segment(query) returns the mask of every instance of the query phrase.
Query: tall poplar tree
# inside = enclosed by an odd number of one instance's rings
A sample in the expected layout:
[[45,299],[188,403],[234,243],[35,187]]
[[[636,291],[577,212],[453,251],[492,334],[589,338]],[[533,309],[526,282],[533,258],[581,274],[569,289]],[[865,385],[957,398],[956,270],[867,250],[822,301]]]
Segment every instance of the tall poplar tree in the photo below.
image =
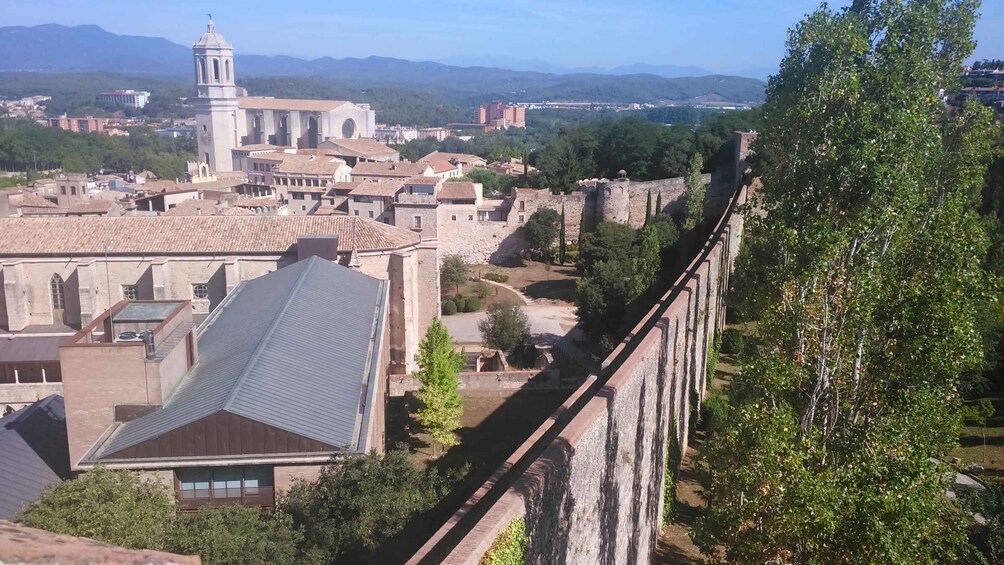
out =
[[447,447],[454,445],[458,442],[455,432],[461,427],[460,420],[463,411],[462,400],[458,392],[459,382],[457,374],[464,365],[464,357],[454,349],[452,337],[437,317],[430,326],[419,346],[419,351],[416,361],[419,367],[414,376],[422,384],[416,395],[421,404],[416,417],[433,439],[433,449],[435,455],[437,443]]
[[559,245],[559,263],[563,265],[566,260],[566,221],[564,204],[562,204],[560,220]]
[[734,405],[727,420],[706,444],[708,509],[695,530],[695,541],[709,555],[723,547],[730,563],[963,563],[968,559],[963,516],[944,495],[953,474],[940,462],[958,442],[960,401],[956,388],[963,371],[979,366],[981,349],[974,321],[976,310],[988,286],[981,264],[987,242],[974,213],[992,133],[987,109],[969,106],[955,113],[944,106],[938,92],[957,84],[963,59],[972,52],[977,0],[855,0],[851,7],[837,12],[824,5],[790,30],[785,60],[769,83],[762,130],[756,144],[763,184],[747,216],[750,229],[748,299],[761,306],[756,349],[746,356],[729,392]]
[[690,161],[688,174],[686,178],[686,205],[683,226],[683,230],[690,230],[697,226],[701,221],[703,217],[703,210],[706,190],[702,178],[703,158],[700,152],[695,152]]

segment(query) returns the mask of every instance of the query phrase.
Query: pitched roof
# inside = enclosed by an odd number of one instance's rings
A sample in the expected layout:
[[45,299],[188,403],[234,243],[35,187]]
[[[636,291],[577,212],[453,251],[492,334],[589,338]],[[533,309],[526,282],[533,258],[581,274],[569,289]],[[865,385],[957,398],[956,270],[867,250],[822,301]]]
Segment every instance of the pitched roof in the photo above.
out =
[[346,164],[343,160],[328,156],[322,156],[307,154],[271,153],[255,157],[281,162],[275,167],[275,172],[326,175],[338,174]]
[[115,217],[83,216],[77,217],[0,218],[0,257],[11,257],[45,255],[66,256],[99,256],[105,253],[116,254],[240,254],[248,253],[283,254],[293,250],[299,235],[337,235],[341,241],[351,241],[354,223],[358,251],[396,249],[418,244],[420,237],[409,230],[369,220],[339,217],[285,216],[205,216]]
[[220,215],[222,212],[220,203],[213,199],[189,199],[177,203],[174,208],[168,210],[162,215],[169,216],[190,216],[213,215]]
[[360,183],[348,194],[352,196],[365,196],[388,197],[393,197],[404,188],[404,182],[400,179],[381,179],[379,180],[368,180]]
[[359,186],[361,181],[352,181],[348,182],[335,182],[329,184],[329,188],[333,192],[341,191],[342,192],[349,192]]
[[4,520],[0,520],[0,559],[7,563],[60,564],[66,565],[92,564],[145,565],[200,565],[202,562],[199,556],[186,556],[157,551],[125,549],[88,538],[57,534],[38,529],[26,527]]
[[406,178],[423,175],[431,168],[428,164],[422,163],[403,163],[373,162],[359,162],[352,168],[352,176],[380,176],[400,178]]
[[199,359],[161,409],[120,426],[101,447],[97,458],[113,458],[115,452],[137,445],[221,411],[231,413],[341,449],[360,450],[360,430],[364,423],[368,385],[374,386],[379,371],[382,328],[387,298],[387,283],[315,256],[243,283],[221,303],[206,322],[198,339]]
[[419,162],[424,162],[427,160],[441,160],[450,161],[454,159],[461,163],[467,164],[472,163],[478,163],[482,164],[486,163],[486,160],[476,155],[468,154],[434,151],[419,159]]
[[333,100],[299,99],[288,99],[265,97],[248,97],[238,97],[238,107],[242,109],[267,110],[286,110],[303,111],[324,112],[331,111],[350,102]]
[[428,176],[416,176],[406,179],[405,184],[411,185],[434,186],[439,184],[444,180],[440,177]]
[[70,469],[63,398],[58,395],[52,395],[0,419],[0,467],[0,519],[12,519],[18,511],[37,497],[45,487],[53,483],[70,478]]
[[458,169],[458,165],[456,165],[447,160],[440,158],[434,159],[424,159],[420,162],[430,164],[436,174]]
[[473,200],[477,198],[476,188],[473,182],[444,182],[437,194],[437,199],[442,200],[452,200],[469,199]]
[[235,201],[233,205],[237,207],[251,208],[256,207],[271,207],[278,206],[278,200],[274,197],[265,196],[267,197],[245,198],[240,198]]
[[47,208],[57,208],[57,205],[44,197],[28,193],[22,195],[21,203],[17,206],[24,207]]
[[391,148],[385,144],[370,138],[346,139],[339,139],[329,138],[320,144],[325,147],[318,148],[326,153],[331,153],[335,150],[338,155],[342,155],[367,158],[368,157],[393,156],[398,155],[398,151]]

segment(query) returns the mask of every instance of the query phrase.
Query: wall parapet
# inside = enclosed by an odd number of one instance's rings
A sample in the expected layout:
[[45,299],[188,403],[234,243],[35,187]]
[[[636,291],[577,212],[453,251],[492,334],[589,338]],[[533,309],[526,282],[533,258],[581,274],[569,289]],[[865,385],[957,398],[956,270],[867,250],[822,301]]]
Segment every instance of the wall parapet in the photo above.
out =
[[728,206],[690,265],[609,356],[604,360],[600,374],[589,377],[549,419],[534,432],[407,563],[414,565],[437,563],[475,565],[513,518],[524,518],[529,539],[527,563],[634,563],[650,561],[661,523],[666,449],[670,430],[676,430],[678,445],[686,450],[690,415],[706,391],[706,354],[724,320],[723,294],[733,267],[743,230],[743,218],[736,210],[747,198],[747,186],[742,186],[732,195]]

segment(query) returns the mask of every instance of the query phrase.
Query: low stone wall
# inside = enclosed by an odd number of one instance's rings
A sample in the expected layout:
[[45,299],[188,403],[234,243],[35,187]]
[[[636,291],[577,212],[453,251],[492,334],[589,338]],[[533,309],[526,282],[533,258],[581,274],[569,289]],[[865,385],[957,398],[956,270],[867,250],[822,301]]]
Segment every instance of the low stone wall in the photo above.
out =
[[[461,391],[507,391],[531,388],[549,389],[560,388],[564,385],[557,370],[532,370],[530,371],[470,372],[460,372],[458,376]],[[392,397],[402,396],[409,392],[417,391],[421,386],[417,379],[411,375],[391,375],[389,378],[388,395]]]
[[669,436],[674,429],[680,449],[687,449],[690,417],[706,390],[706,353],[724,319],[721,291],[726,288],[742,234],[743,220],[734,209],[746,199],[745,186],[736,193],[726,211],[687,270],[603,364],[601,374],[587,380],[554,415],[545,422],[407,563],[416,564],[441,563],[475,565],[513,519],[524,518],[529,542],[527,563],[648,563],[651,559],[661,522],[665,463]]
[[8,406],[18,409],[54,394],[62,394],[63,388],[62,383],[22,383],[18,384],[0,384],[0,411]]

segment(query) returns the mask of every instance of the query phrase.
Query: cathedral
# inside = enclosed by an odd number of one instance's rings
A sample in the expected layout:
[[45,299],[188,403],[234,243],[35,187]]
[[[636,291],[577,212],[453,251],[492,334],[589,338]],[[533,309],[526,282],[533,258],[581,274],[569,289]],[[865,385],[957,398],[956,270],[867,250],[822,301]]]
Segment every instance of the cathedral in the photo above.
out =
[[197,92],[197,96],[193,100],[196,110],[196,134],[200,161],[206,163],[212,171],[233,171],[235,167],[232,150],[242,146],[263,144],[301,148],[314,148],[327,139],[372,138],[375,130],[375,114],[368,104],[355,104],[347,101],[288,99],[240,96],[236,85],[232,46],[218,33],[210,19],[207,31],[193,47]]

